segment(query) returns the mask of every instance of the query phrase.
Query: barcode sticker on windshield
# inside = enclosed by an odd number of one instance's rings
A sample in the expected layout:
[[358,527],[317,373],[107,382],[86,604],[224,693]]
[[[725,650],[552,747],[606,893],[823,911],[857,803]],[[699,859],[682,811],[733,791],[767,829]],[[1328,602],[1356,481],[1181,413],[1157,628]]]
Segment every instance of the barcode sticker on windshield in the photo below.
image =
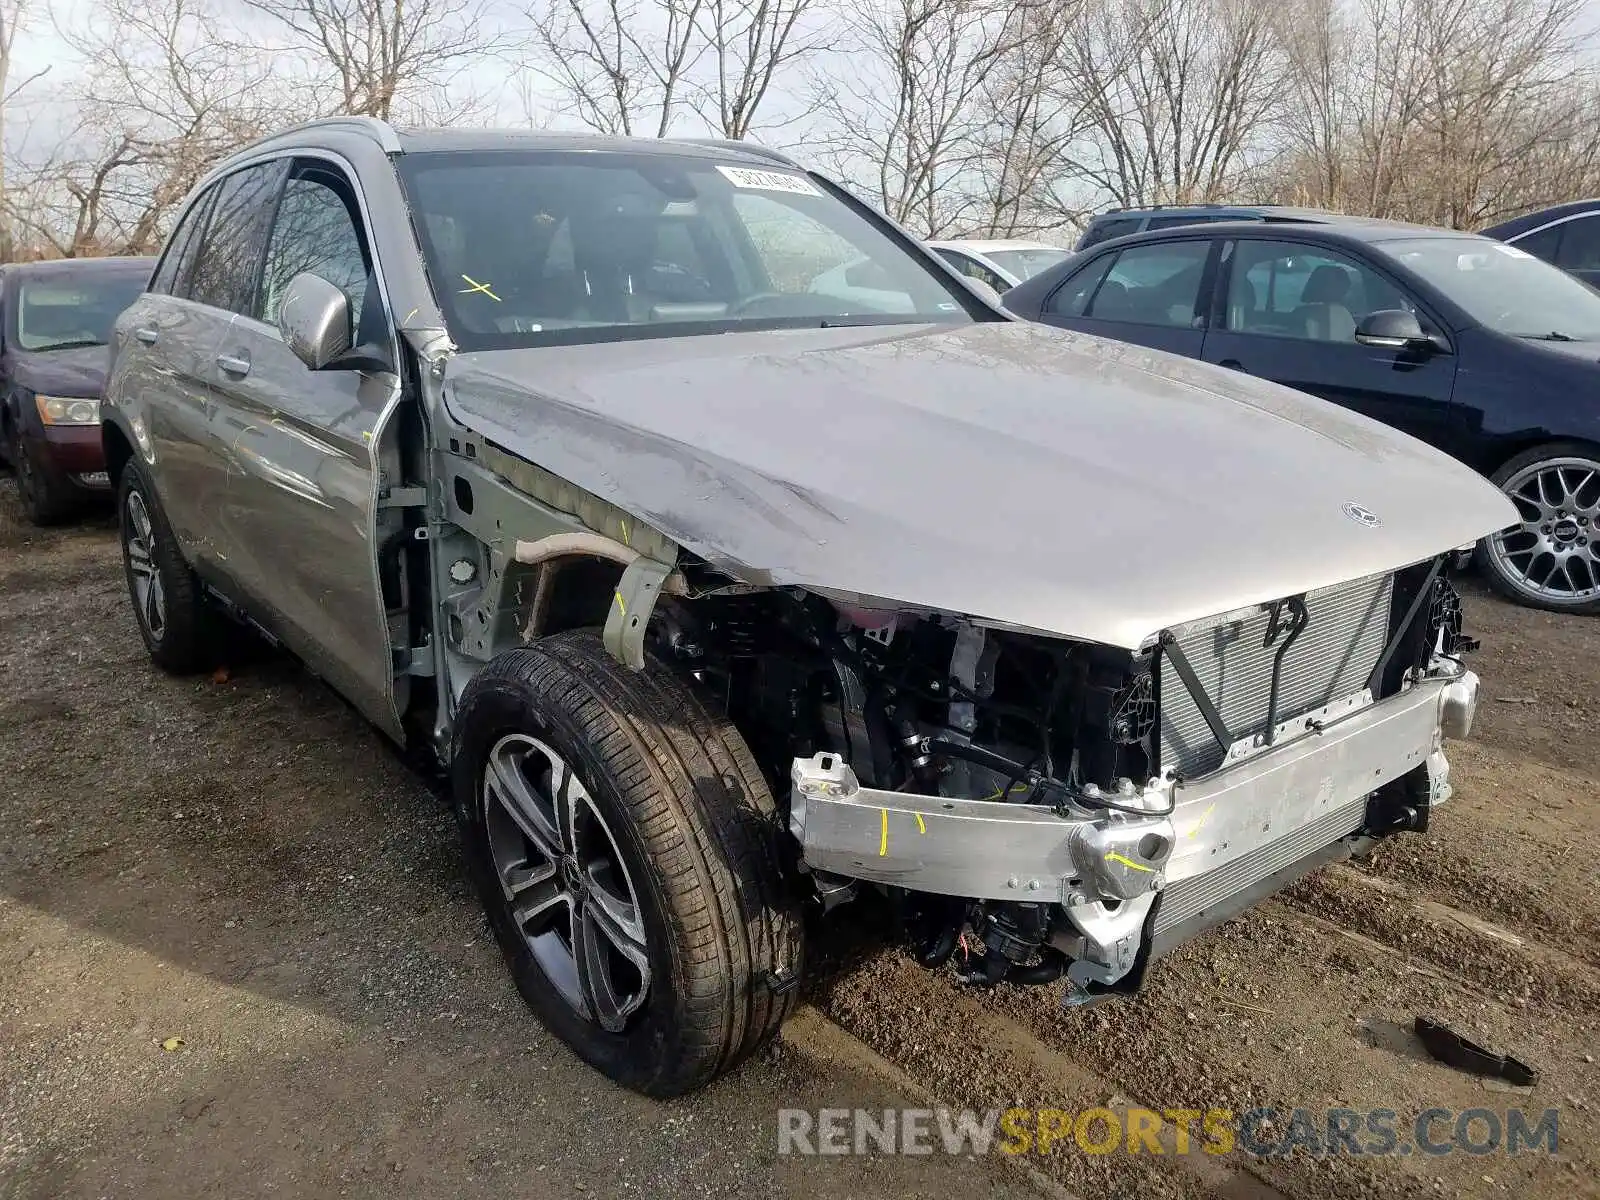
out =
[[805,195],[821,195],[820,191],[804,176],[787,172],[733,167],[718,164],[715,168],[737,188],[776,191]]

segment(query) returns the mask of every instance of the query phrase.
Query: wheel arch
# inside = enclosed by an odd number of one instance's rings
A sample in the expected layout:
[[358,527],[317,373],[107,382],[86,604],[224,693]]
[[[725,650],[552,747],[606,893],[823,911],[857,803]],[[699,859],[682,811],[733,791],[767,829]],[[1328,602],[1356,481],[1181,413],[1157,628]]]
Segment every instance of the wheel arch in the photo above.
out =
[[1492,460],[1483,467],[1483,474],[1492,479],[1514,461],[1536,450],[1547,448],[1568,447],[1581,449],[1600,459],[1600,441],[1580,436],[1554,436],[1545,433],[1537,435],[1530,435],[1509,443],[1503,443],[1498,449]]
[[134,454],[132,442],[127,435],[115,421],[105,420],[101,426],[103,451],[106,463],[109,482],[113,490],[117,487],[121,474]]

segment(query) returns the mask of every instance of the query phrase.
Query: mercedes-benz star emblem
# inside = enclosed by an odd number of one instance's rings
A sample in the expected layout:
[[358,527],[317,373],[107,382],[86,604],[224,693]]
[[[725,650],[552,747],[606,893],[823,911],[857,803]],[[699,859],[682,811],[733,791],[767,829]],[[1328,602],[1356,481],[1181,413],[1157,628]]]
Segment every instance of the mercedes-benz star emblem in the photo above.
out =
[[1370,510],[1352,502],[1347,502],[1342,506],[1342,510],[1347,517],[1367,528],[1377,528],[1381,526],[1382,522],[1378,516]]

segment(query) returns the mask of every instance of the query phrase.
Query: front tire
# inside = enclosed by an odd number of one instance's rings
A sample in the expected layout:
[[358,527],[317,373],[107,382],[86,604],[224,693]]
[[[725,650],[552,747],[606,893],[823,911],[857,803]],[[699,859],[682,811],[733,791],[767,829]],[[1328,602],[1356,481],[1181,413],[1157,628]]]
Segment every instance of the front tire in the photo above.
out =
[[40,527],[58,525],[75,515],[82,508],[82,499],[65,477],[49,462],[41,460],[23,433],[15,431],[8,452],[16,478],[19,496],[24,512],[33,524]]
[[1556,612],[1587,614],[1600,613],[1600,451],[1580,443],[1552,443],[1517,454],[1490,477],[1517,506],[1522,523],[1484,538],[1475,555],[1479,567],[1496,591],[1521,604]]
[[152,661],[171,675],[187,675],[209,668],[215,618],[204,597],[198,580],[184,559],[151,485],[137,461],[128,462],[118,482],[120,536],[126,578],[140,634]]
[[619,1084],[655,1097],[685,1094],[725,1072],[771,1038],[793,1005],[802,952],[801,926],[780,867],[780,823],[772,795],[732,722],[708,712],[690,687],[655,660],[636,673],[614,661],[593,631],[572,631],[497,656],[467,687],[458,713],[451,786],[470,870],[519,989],[539,1019],[586,1061]]

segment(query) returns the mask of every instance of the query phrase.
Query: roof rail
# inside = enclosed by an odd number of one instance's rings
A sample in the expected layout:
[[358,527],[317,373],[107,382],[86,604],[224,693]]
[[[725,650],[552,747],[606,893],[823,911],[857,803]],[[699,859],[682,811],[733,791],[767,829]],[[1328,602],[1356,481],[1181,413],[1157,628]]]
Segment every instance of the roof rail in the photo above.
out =
[[394,154],[400,153],[402,148],[396,131],[390,124],[375,117],[360,115],[334,115],[315,119],[295,125],[268,136],[264,141],[272,141],[284,136],[311,130],[345,131],[364,135],[379,143],[385,153]]
[[739,152],[766,159],[784,166],[801,169],[800,164],[783,152],[752,142],[731,139],[686,137],[667,139],[677,142]]

